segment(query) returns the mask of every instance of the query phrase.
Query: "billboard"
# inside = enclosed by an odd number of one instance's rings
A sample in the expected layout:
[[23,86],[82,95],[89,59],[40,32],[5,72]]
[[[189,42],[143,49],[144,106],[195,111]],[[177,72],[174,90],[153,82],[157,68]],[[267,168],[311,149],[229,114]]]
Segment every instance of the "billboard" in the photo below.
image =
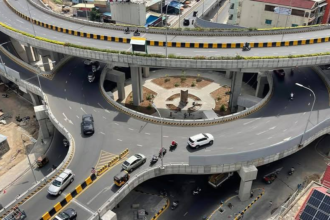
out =
[[287,15],[291,15],[292,11],[292,10],[291,8],[279,7],[275,7],[274,10],[275,13],[278,14]]

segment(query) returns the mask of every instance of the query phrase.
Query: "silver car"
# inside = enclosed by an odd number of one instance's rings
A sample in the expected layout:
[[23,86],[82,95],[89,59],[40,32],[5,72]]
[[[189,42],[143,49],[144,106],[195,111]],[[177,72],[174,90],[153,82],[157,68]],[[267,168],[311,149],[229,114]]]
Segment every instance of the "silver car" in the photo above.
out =
[[125,161],[124,161],[122,165],[122,169],[126,170],[131,172],[132,171],[138,167],[146,162],[146,158],[143,154],[139,154],[139,153],[132,156]]
[[60,195],[65,188],[71,183],[74,181],[74,175],[72,171],[68,169],[65,169],[51,184],[48,189],[48,193],[52,195]]

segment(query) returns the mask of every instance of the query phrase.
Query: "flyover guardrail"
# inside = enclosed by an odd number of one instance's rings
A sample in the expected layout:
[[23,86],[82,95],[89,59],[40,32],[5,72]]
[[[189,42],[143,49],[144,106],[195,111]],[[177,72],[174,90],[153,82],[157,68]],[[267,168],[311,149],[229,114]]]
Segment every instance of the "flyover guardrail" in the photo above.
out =
[[[328,24],[324,25],[309,26],[297,27],[285,28],[263,29],[257,30],[251,29],[247,29],[243,30],[237,27],[237,30],[229,29],[199,29],[179,28],[175,29],[171,27],[168,31],[168,35],[179,35],[202,36],[247,36],[270,35],[287,34],[291,34],[321,30],[329,29],[330,27]],[[60,14],[56,13],[37,4],[31,0],[26,0],[32,5],[38,9],[52,16],[54,16],[74,23],[115,30],[122,31],[127,27],[138,27],[140,32],[146,33],[161,34],[166,34],[166,28],[149,27],[147,30],[144,26],[125,25],[121,25],[104,23],[89,21],[84,20],[72,17],[67,17]]]

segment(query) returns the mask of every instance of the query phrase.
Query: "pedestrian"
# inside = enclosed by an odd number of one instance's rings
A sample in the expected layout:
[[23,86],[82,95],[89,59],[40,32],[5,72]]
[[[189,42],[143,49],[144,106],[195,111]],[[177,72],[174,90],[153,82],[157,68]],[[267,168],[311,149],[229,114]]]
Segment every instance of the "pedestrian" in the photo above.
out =
[[228,203],[228,206],[231,210],[233,206],[231,203]]
[[294,95],[295,94],[291,92],[291,100],[293,100]]
[[252,198],[254,194],[253,191],[251,191],[250,196],[250,198]]
[[188,117],[187,116],[186,112],[185,114],[184,112],[184,118]]
[[96,173],[94,172],[96,172],[94,167],[92,167],[91,173],[94,174]]
[[272,201],[269,201],[269,207],[271,207],[273,203]]

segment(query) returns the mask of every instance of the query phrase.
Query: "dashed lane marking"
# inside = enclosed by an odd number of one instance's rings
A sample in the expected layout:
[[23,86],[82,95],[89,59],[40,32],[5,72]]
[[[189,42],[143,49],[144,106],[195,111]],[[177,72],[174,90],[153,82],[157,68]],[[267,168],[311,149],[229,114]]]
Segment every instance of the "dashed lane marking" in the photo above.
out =
[[101,132],[100,133],[104,135],[106,134],[102,132]]
[[86,114],[88,113],[81,107],[80,109]]
[[150,133],[145,133],[146,135],[150,135]]
[[93,215],[95,212],[91,210],[77,201],[76,199],[72,199],[72,202],[76,203],[76,204],[88,212]]
[[138,144],[137,145],[137,146],[142,147],[142,145]]
[[129,130],[133,131],[135,129],[129,128]]
[[116,139],[121,142],[123,140],[120,139]]

